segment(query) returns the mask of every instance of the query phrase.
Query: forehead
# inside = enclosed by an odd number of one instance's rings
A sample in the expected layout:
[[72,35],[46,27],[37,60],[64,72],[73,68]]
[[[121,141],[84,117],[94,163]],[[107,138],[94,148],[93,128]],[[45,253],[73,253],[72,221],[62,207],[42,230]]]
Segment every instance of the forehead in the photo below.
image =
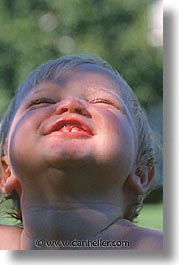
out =
[[60,71],[50,79],[44,80],[41,82],[39,79],[39,84],[27,91],[27,94],[36,92],[45,89],[47,83],[55,85],[55,88],[61,88],[64,92],[68,90],[68,91],[72,90],[73,91],[80,90],[85,93],[86,90],[89,94],[91,89],[91,91],[98,90],[105,90],[120,96],[120,90],[119,81],[116,75],[114,74],[110,71],[109,70],[97,65],[89,64],[82,64],[62,71]]
[[88,87],[99,88],[107,88],[107,89],[117,93],[119,92],[119,87],[117,82],[117,78],[113,73],[106,69],[100,66],[91,64],[83,64],[75,67],[63,74],[58,76],[57,82],[62,83],[65,87],[65,83],[73,83],[77,82],[82,85],[84,84],[84,85]]

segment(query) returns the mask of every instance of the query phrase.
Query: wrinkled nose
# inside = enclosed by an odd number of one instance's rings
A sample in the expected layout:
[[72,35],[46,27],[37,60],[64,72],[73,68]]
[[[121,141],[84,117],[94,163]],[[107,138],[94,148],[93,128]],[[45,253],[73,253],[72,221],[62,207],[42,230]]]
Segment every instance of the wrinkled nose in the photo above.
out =
[[80,99],[74,98],[68,98],[64,100],[59,103],[56,109],[56,114],[60,115],[61,114],[65,113],[65,112],[81,114],[82,115],[90,117],[91,116],[84,104],[82,103]]

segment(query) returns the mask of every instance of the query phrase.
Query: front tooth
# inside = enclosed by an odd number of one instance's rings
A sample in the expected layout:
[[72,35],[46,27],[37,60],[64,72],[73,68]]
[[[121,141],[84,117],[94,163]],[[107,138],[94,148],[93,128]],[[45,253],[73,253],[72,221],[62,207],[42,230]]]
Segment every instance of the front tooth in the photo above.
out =
[[75,132],[80,131],[80,128],[76,127],[73,127],[71,130],[71,132]]
[[63,132],[70,132],[71,130],[70,126],[63,126],[61,130]]

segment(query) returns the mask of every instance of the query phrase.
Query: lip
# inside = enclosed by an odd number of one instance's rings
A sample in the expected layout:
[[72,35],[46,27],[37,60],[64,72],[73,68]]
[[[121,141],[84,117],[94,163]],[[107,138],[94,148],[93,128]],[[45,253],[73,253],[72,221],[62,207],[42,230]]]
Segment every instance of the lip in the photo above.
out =
[[[52,135],[50,134],[57,135],[70,136],[74,137],[85,136],[92,136],[94,135],[91,127],[83,121],[79,119],[69,118],[71,119],[64,119],[62,118],[57,120],[53,123],[51,124],[47,130],[46,135]],[[65,126],[68,128],[70,127],[71,129],[70,131],[65,131],[61,129]],[[73,128],[77,128],[79,130],[72,130],[72,127]]]

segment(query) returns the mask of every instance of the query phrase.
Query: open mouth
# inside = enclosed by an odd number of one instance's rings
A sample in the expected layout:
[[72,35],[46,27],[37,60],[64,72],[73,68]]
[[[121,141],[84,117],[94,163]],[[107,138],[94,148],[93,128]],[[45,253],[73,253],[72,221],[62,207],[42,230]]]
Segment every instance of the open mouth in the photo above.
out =
[[59,119],[61,120],[58,120],[53,124],[48,132],[48,134],[52,134],[68,135],[68,134],[77,136],[82,135],[91,136],[93,135],[92,131],[87,124],[83,123],[82,121],[76,120],[65,120]]
[[84,131],[83,128],[79,127],[75,125],[67,125],[69,124],[65,125],[61,128],[57,130],[65,133],[66,132],[71,132],[71,133],[75,132]]

